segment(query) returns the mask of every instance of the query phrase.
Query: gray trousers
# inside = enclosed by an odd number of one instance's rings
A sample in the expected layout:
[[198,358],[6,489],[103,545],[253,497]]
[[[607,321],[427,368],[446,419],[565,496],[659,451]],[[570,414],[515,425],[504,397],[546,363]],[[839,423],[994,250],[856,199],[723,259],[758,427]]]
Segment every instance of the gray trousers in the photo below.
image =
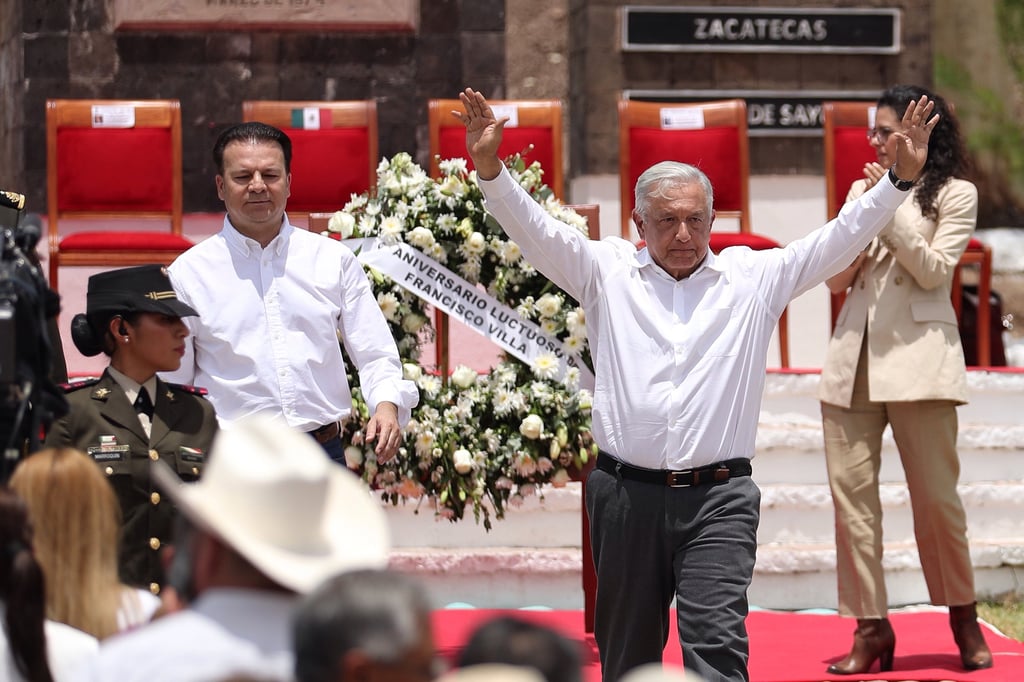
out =
[[735,477],[721,483],[683,488],[627,480],[595,468],[587,478],[586,501],[597,580],[595,636],[601,658],[603,682],[615,682],[626,672],[645,663],[661,662],[669,631],[669,606],[675,597],[677,626],[684,665],[710,682],[747,682],[749,646],[745,622],[748,611],[747,592],[754,567],[761,492],[750,477]]

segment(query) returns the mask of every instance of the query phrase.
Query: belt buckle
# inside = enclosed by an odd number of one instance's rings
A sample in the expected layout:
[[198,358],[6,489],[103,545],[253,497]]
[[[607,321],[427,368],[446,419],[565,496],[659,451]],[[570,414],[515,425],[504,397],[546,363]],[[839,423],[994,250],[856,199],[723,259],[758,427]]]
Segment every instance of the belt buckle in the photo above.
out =
[[[689,470],[669,471],[667,475],[667,486],[674,488],[683,488],[692,487],[694,484],[692,479],[693,469],[687,469]],[[682,477],[684,476],[689,477],[689,482],[684,483],[680,482],[677,482],[677,477]]]

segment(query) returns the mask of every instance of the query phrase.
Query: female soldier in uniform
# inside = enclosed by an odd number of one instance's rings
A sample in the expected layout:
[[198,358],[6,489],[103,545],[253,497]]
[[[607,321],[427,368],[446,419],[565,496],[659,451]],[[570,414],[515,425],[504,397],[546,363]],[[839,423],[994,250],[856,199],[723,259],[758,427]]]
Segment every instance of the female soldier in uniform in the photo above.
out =
[[164,573],[159,550],[170,538],[174,510],[151,483],[150,463],[163,458],[185,482],[198,479],[218,425],[213,408],[202,396],[203,390],[164,382],[155,373],[178,369],[188,331],[180,317],[198,314],[192,308],[177,299],[163,266],[147,265],[105,272],[89,277],[86,314],[76,314],[72,321],[72,341],[86,357],[105,352],[111,361],[101,377],[66,386],[70,412],[52,425],[44,444],[49,447],[71,446],[89,454],[111,482],[119,499],[123,519],[119,565],[122,582],[160,592]]

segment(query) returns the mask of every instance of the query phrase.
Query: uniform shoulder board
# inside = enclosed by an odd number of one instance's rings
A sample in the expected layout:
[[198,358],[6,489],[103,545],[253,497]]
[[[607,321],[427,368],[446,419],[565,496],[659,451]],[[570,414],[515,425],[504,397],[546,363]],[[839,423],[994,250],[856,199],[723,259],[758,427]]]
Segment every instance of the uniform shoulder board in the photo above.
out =
[[100,381],[100,377],[92,377],[90,378],[64,383],[59,384],[59,387],[66,393],[72,392],[82,388],[93,386]]
[[208,396],[208,392],[207,388],[190,385],[167,383],[167,386],[173,389],[204,397]]

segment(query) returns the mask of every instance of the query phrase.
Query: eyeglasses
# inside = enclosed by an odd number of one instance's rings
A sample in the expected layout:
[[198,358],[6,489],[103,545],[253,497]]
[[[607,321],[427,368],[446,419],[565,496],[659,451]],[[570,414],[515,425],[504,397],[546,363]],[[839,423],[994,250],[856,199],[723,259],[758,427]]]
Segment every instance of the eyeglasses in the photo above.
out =
[[869,142],[877,137],[881,144],[885,144],[891,135],[895,130],[890,128],[886,128],[871,128],[866,131],[866,136]]

